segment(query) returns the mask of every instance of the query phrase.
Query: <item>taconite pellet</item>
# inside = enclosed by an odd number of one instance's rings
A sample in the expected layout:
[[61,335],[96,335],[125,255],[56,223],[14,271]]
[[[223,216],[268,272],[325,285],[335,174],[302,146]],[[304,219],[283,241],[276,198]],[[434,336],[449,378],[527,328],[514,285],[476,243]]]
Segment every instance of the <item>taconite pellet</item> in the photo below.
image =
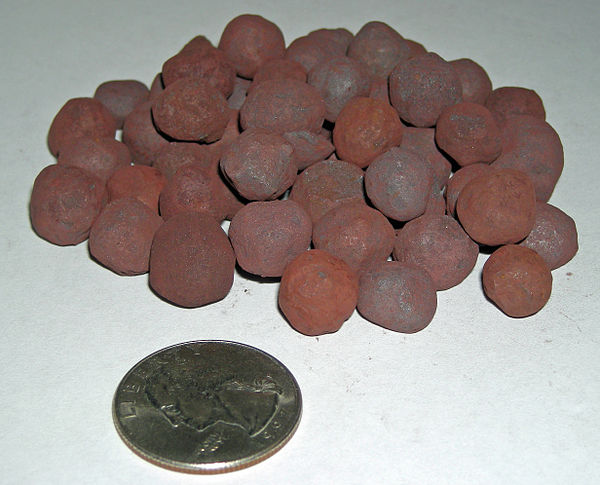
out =
[[252,202],[243,207],[233,218],[229,227],[228,234],[235,252],[238,263],[245,271],[265,277],[280,277],[288,263],[300,254],[308,249],[310,245],[312,230],[312,224],[309,216],[300,205],[291,200],[277,200],[264,202]]
[[250,129],[243,132],[229,147],[223,154],[220,161],[220,166],[223,174],[241,196],[249,200],[271,200],[280,196],[293,184],[297,174],[297,165],[293,155],[293,147],[281,135],[258,129]]
[[385,261],[373,264],[360,273],[357,310],[364,318],[376,324],[393,331],[405,333],[414,333],[422,330],[430,324],[437,308],[437,297],[433,281],[427,272],[423,269],[395,261]]
[[467,58],[456,59],[449,62],[457,74],[461,82],[462,88],[462,98],[464,102],[471,102],[483,105],[492,91],[492,83],[486,71],[479,64],[472,60]]
[[213,47],[209,49],[198,49],[190,48],[180,52],[166,61],[162,67],[162,77],[165,88],[177,81],[184,78],[203,80],[221,92],[225,97],[229,97],[233,91],[236,70],[222,51]]
[[539,311],[546,303],[550,297],[552,285],[552,275],[543,258],[533,250],[525,247],[513,245],[507,245],[496,250],[485,262],[482,273],[482,282],[485,293],[503,312],[512,317],[526,317]]
[[121,275],[139,275],[147,272],[149,265],[150,250],[155,232],[163,222],[162,218],[145,204],[136,198],[126,197],[111,202],[104,208],[92,226],[88,242],[91,255],[104,266]]
[[247,14],[236,17],[227,24],[221,36],[218,47],[224,52],[235,67],[238,74],[243,77],[251,79],[262,64],[271,59],[282,58],[285,53],[285,42],[282,32],[275,24],[260,16]]
[[261,66],[257,71],[248,90],[248,92],[252,91],[256,85],[267,80],[280,79],[294,79],[305,83],[307,79],[307,72],[302,65],[292,60],[286,59],[272,59]]
[[178,213],[192,211],[202,211],[206,212],[219,222],[225,219],[228,212],[222,193],[222,182],[218,176],[218,173],[211,168],[197,163],[190,163],[180,167],[177,171],[168,181],[161,193],[159,201],[160,214],[166,221]]
[[170,218],[156,231],[151,249],[149,279],[150,286],[162,297],[175,304],[185,307],[197,307],[221,300],[228,294],[233,283],[235,264],[235,255],[226,234],[215,219],[206,212],[183,212]]
[[374,261],[385,261],[391,253],[394,245],[394,229],[385,216],[380,212],[360,202],[355,202],[341,205],[329,211],[317,221],[313,229],[313,243],[315,248],[324,250],[345,261],[353,270],[357,271]]
[[138,106],[149,100],[149,88],[143,83],[136,80],[114,80],[102,83],[97,88],[94,94],[94,98],[101,102],[115,118],[118,130],[122,128],[125,118]]
[[136,164],[152,165],[156,155],[161,149],[169,144],[169,140],[158,132],[154,124],[151,111],[152,101],[148,101],[134,109],[126,118],[123,127],[123,132],[122,137],[123,141],[128,147],[131,153],[133,160]]
[[46,166],[38,175],[34,183],[30,201],[30,215],[32,226],[38,235],[52,243],[59,245],[75,245],[87,239],[91,227],[103,206],[106,194],[104,183],[77,167],[55,165]]
[[398,231],[394,246],[394,260],[421,267],[428,272],[434,283],[436,290],[444,290],[457,285],[467,277],[475,265],[479,251],[478,245],[468,236],[455,219],[445,215],[424,215],[408,222]]
[[290,198],[300,204],[310,216],[313,223],[317,222],[325,213],[337,206],[347,202],[365,202],[363,185],[364,173],[360,168],[353,164],[339,160],[326,160],[312,165],[299,174],[290,193]]
[[461,166],[480,162],[489,163],[493,161],[500,155],[502,148],[501,132],[491,112],[481,104],[462,102],[445,108],[438,119],[435,131],[435,138],[438,146],[454,159]]
[[326,108],[325,119],[333,123],[345,105],[352,99],[356,97],[365,97],[369,95],[371,81],[369,72],[364,64],[346,56],[336,56],[319,63],[309,72],[307,82],[318,90],[323,98]]
[[433,172],[429,164],[415,151],[398,147],[394,147],[376,158],[367,169],[365,176],[365,188],[367,195],[374,206],[389,218],[399,221],[407,221],[423,214],[430,196],[433,183]]
[[423,55],[415,57],[397,65],[392,71],[389,78],[390,100],[402,120],[418,127],[433,127],[444,108],[462,101],[462,86],[458,76],[450,64],[435,53],[430,52]]
[[330,49],[320,41],[320,39],[314,37],[304,36],[296,39],[290,43],[286,50],[285,59],[296,62],[303,66],[307,73],[315,66],[336,53]]
[[387,78],[394,67],[403,61],[408,60],[411,55],[411,50],[409,45],[405,41],[401,35],[388,25],[382,22],[376,21],[372,21],[364,25],[355,36],[348,48],[347,52],[348,56],[364,63],[368,68],[372,76],[383,78]]
[[493,90],[487,98],[484,105],[491,111],[500,125],[506,120],[515,116],[527,115],[532,116],[541,120],[545,120],[545,110],[541,99],[535,91],[529,89],[518,87],[502,87]]
[[548,123],[538,118],[523,115],[509,118],[505,121],[502,128],[503,144],[503,152],[491,165],[496,168],[507,168],[520,170],[529,175],[534,185],[537,199],[544,202],[548,201],[562,172],[564,164],[564,157],[563,146],[557,133]]
[[325,104],[319,92],[313,87],[304,82],[293,79],[270,79],[259,84],[248,95],[245,102],[240,111],[240,123],[243,129],[254,128],[262,128],[277,133],[306,130],[314,132],[318,132],[323,122],[325,114]]
[[550,204],[539,201],[536,204],[536,209],[535,220],[533,228],[527,237],[519,244],[536,251],[544,260],[551,270],[556,269],[570,261],[578,251],[578,238],[576,226],[574,220],[560,209]]
[[324,251],[313,249],[302,253],[286,266],[282,276],[278,298],[279,306],[292,327],[306,335],[320,335],[337,331],[353,312],[356,306],[358,294],[358,277],[344,261]]
[[320,43],[326,48],[340,55],[345,55],[351,42],[355,36],[351,32],[344,28],[336,28],[330,29],[326,28],[322,28],[310,32],[307,37]]
[[106,183],[113,173],[120,168],[131,165],[132,157],[127,145],[113,138],[105,138],[83,137],[66,142],[62,147],[57,162],[61,165],[77,166]]
[[377,157],[388,149],[401,143],[403,132],[403,126],[396,112],[390,105],[379,99],[363,97],[358,97],[349,101],[344,107],[338,117],[333,132],[333,140],[337,154],[341,159],[353,163],[362,168],[366,167]]
[[114,137],[117,127],[117,122],[111,113],[101,102],[96,99],[83,97],[70,99],[59,111],[54,118],[51,124],[48,135],[48,146],[51,152],[54,156],[58,156],[61,148],[65,143],[84,136],[101,137]]
[[230,111],[225,98],[221,92],[209,84],[206,80],[189,78],[184,78],[171,83],[152,104],[152,113],[155,124],[160,131],[177,140],[190,141],[214,142],[222,137],[230,117]]
[[472,239],[483,245],[494,246],[519,242],[527,236],[533,227],[535,219],[535,189],[530,179],[525,173],[510,169],[498,169],[479,176],[466,184],[460,192],[456,206],[456,212],[463,227]]

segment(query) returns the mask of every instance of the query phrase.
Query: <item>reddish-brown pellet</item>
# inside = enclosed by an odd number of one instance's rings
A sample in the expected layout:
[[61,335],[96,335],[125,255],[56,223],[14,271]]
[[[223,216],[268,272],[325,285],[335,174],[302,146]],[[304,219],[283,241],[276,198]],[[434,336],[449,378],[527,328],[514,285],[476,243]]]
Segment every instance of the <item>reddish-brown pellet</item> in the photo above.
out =
[[230,225],[228,234],[235,252],[238,263],[245,271],[265,277],[281,277],[286,266],[300,254],[308,249],[311,241],[312,225],[310,217],[299,204],[291,200],[276,200],[265,202],[252,202],[243,207],[233,218]]
[[199,212],[183,212],[172,217],[157,230],[151,247],[149,279],[150,286],[162,297],[175,304],[185,307],[198,307],[223,299],[229,292],[233,283],[235,264],[235,255],[226,234],[215,219],[207,213]]
[[552,285],[552,276],[550,270],[542,257],[533,250],[525,247],[513,245],[507,245],[496,250],[488,259],[484,265],[482,273],[482,282],[485,293],[503,312],[512,317],[526,317],[539,311],[546,303],[550,297]]
[[302,253],[286,266],[281,280],[278,299],[281,310],[293,328],[306,335],[320,335],[337,331],[353,312],[356,306],[358,294],[358,278],[355,272],[343,261],[324,251],[316,249]]
[[92,256],[104,266],[118,274],[130,276],[142,274],[148,271],[149,264],[150,250],[155,232],[163,222],[162,218],[145,204],[136,198],[126,197],[111,202],[104,208],[92,226],[89,237],[89,249]]

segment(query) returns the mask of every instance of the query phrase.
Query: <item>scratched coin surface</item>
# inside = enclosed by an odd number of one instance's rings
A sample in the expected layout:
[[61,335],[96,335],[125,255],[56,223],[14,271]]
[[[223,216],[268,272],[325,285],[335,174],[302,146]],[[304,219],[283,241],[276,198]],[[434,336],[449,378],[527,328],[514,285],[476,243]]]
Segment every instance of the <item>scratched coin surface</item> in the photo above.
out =
[[255,348],[238,343],[223,341],[194,341],[167,347],[144,358],[127,373],[117,388],[113,402],[113,417],[116,428],[123,441],[138,455],[155,464],[174,470],[195,473],[217,473],[231,471],[252,465],[269,457],[287,443],[298,426],[301,414],[301,394],[296,381],[288,369],[275,358]]

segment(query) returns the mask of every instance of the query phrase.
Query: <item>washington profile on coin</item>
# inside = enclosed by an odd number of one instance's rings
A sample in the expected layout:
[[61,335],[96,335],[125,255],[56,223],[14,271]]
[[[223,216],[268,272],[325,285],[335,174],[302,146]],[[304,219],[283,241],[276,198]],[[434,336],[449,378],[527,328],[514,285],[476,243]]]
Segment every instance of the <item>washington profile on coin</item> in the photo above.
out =
[[155,464],[174,470],[193,473],[217,473],[231,471],[249,466],[266,459],[286,444],[298,426],[302,405],[300,389],[292,374],[280,361],[262,351],[240,343],[221,341],[195,341],[174,345],[158,351],[144,358],[127,373],[116,390],[113,402],[113,417],[116,428],[123,441],[137,454]]

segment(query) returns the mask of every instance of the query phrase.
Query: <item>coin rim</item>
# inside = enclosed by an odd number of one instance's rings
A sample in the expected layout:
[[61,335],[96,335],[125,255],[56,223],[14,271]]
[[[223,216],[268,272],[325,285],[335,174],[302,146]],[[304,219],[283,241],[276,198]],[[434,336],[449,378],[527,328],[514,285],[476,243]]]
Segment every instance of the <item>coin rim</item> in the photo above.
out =
[[[146,356],[131,367],[118,384],[112,400],[112,411],[113,423],[121,440],[138,456],[153,464],[170,470],[193,474],[214,474],[230,472],[246,468],[261,462],[273,455],[289,442],[299,426],[302,414],[302,395],[297,381],[289,369],[279,360],[267,352],[252,346],[238,342],[225,340],[194,340],[171,345],[158,350]],[[233,345],[258,352],[277,363],[287,373],[291,380],[295,391],[298,410],[294,424],[290,431],[279,442],[260,453],[247,457],[225,462],[194,464],[172,460],[161,459],[160,457],[150,453],[137,446],[126,437],[122,426],[117,415],[117,396],[122,385],[134,371],[144,362],[158,354],[177,347],[195,344],[208,344],[211,343]]]

